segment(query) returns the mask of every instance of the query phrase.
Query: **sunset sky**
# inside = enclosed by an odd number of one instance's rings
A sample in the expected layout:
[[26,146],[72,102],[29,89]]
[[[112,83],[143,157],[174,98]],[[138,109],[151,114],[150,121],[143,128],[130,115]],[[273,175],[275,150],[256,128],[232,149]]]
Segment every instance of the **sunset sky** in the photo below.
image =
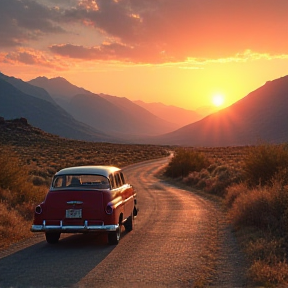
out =
[[266,82],[288,74],[288,0],[61,0],[0,0],[0,72],[27,81],[42,75],[50,78],[60,76],[65,78],[71,83],[97,93],[103,93],[148,102],[160,102],[193,110],[201,106],[212,105],[216,95],[224,95],[224,103],[216,102],[222,108],[237,101]]

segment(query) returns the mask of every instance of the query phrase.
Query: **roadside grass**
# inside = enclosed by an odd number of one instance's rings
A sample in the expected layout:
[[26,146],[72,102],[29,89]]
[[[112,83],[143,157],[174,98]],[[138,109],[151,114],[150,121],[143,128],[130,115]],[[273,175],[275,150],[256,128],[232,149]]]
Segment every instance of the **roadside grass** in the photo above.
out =
[[[288,284],[288,190],[288,145],[280,145],[260,144],[256,146],[244,147],[198,148],[184,148],[187,154],[190,150],[192,156],[198,153],[207,158],[210,165],[202,170],[191,170],[186,176],[174,177],[176,181],[205,192],[213,198],[217,196],[227,210],[227,217],[231,222],[245,254],[250,264],[247,270],[247,277],[251,285],[269,287],[282,287]],[[177,162],[177,151],[171,164]],[[178,169],[177,164],[174,169]]]
[[29,229],[30,229],[31,222],[24,217],[15,209],[6,204],[7,203],[0,202],[0,249],[5,248],[14,243],[29,237],[31,236]]

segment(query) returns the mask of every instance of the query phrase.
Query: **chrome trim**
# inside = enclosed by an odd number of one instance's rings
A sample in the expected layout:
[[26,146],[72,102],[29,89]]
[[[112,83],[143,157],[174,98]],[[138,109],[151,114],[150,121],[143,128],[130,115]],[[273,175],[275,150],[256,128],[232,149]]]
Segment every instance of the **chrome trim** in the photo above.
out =
[[79,174],[89,174],[100,175],[104,176],[108,178],[110,174],[113,174],[114,172],[121,171],[121,169],[113,166],[104,166],[98,165],[100,166],[84,166],[68,167],[61,170],[56,173],[55,175],[59,175],[72,174],[76,175]]
[[134,195],[131,195],[131,196],[127,198],[122,202],[125,203],[132,199],[133,197],[134,199]]
[[63,225],[63,221],[60,221],[60,225],[46,225],[46,221],[44,220],[42,225],[32,225],[30,230],[32,231],[30,232],[50,232],[71,233],[75,233],[80,232],[78,233],[87,232],[103,232],[107,231],[107,232],[111,231],[115,231],[119,228],[119,224],[113,225],[104,225],[104,223],[101,224],[103,225],[88,225],[88,221],[86,220],[84,221],[84,225],[74,225],[76,226],[68,225]]
[[69,201],[65,203],[68,203],[66,204],[73,205],[79,205],[84,203],[81,201]]

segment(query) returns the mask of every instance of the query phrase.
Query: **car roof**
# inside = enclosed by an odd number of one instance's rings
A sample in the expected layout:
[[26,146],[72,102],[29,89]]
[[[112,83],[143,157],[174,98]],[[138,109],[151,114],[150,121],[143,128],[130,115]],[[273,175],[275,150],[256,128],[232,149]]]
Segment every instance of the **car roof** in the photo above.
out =
[[122,169],[112,166],[78,166],[74,167],[70,167],[62,169],[55,174],[55,176],[62,175],[71,174],[69,175],[84,174],[93,174],[102,175],[108,177],[109,177],[109,175],[117,171],[121,170]]

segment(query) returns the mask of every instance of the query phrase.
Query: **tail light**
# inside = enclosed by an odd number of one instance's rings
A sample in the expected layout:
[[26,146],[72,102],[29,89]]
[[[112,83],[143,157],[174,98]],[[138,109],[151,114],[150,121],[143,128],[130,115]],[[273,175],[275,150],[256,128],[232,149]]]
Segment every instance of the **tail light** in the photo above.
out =
[[42,212],[42,208],[39,204],[35,209],[35,213],[37,214],[41,214]]
[[111,215],[113,212],[113,207],[112,206],[108,204],[109,205],[107,205],[105,210],[108,215]]

